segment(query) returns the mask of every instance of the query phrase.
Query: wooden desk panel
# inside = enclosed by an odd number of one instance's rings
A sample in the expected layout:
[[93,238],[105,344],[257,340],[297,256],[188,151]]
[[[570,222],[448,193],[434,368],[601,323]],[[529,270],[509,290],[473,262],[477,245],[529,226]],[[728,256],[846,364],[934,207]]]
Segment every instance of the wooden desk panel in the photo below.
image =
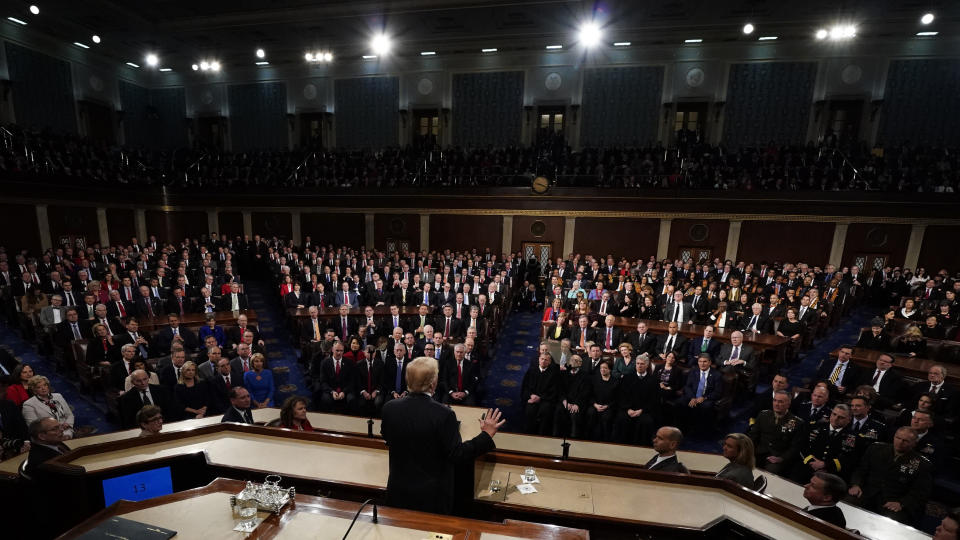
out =
[[[926,381],[929,368],[940,363],[931,359],[906,356],[908,355],[887,353],[894,358],[894,368],[898,370],[905,375]],[[862,348],[854,348],[850,359],[858,365],[872,370],[876,370],[876,361],[883,352]],[[953,386],[960,385],[960,375],[956,374],[956,369],[945,378]],[[833,360],[838,356],[839,348],[830,352],[830,356]]]
[[[242,314],[247,316],[248,324],[256,327],[258,320],[255,310],[248,309],[239,311],[220,311],[214,313],[217,324],[226,327],[236,325],[237,318]],[[160,330],[169,326],[167,315],[163,314],[152,318],[146,317],[137,317],[140,332],[155,332]],[[180,318],[181,325],[194,330],[198,329],[206,324],[206,314],[202,313],[188,313]]]
[[[322,309],[318,308],[318,318],[323,319],[331,319],[339,316],[339,307],[326,307]],[[309,318],[309,308],[290,308],[286,311],[290,317],[299,320]],[[419,306],[399,306],[399,310],[400,316],[405,317],[419,315]],[[376,317],[382,317],[390,315],[389,305],[374,307],[374,313]],[[360,317],[364,316],[364,310],[365,306],[361,307],[354,307],[349,310],[348,316],[353,317]],[[432,305],[430,313],[434,312]]]

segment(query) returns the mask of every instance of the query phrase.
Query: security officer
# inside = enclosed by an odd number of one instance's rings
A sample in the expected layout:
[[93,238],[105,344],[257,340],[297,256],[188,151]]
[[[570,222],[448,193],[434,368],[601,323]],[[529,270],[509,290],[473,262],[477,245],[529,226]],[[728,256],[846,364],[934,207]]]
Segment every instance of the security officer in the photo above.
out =
[[756,421],[750,428],[749,435],[754,444],[756,465],[777,475],[788,470],[792,463],[792,459],[796,454],[790,451],[796,449],[796,440],[804,423],[800,418],[789,412],[791,397],[786,391],[779,391],[774,396],[772,402],[772,409],[763,411],[759,414]]
[[902,427],[896,432],[892,443],[879,442],[871,445],[851,477],[850,487],[848,491],[852,503],[900,522],[914,525],[923,514],[932,486],[932,467],[929,461],[915,449],[917,438],[915,431],[908,427]]
[[801,461],[794,469],[792,476],[797,483],[805,484],[815,472],[822,471],[848,478],[852,469],[857,464],[853,460],[855,455],[857,436],[850,431],[849,426],[851,415],[849,405],[839,404],[833,408],[828,421],[808,424],[804,434],[798,439],[800,446],[799,454]]

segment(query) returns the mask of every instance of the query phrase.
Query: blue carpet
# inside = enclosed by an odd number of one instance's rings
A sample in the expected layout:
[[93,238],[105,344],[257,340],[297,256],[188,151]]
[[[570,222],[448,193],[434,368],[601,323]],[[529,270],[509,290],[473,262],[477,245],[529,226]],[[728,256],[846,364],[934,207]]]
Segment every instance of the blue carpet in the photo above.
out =
[[259,328],[267,350],[268,362],[274,374],[275,392],[274,403],[278,408],[286,398],[292,395],[310,396],[310,392],[298,363],[298,351],[292,346],[291,335],[286,326],[283,309],[272,286],[262,282],[246,282],[245,289],[250,306],[257,314]]
[[490,355],[491,359],[487,375],[483,383],[483,407],[499,407],[508,422],[503,426],[504,431],[523,432],[524,427],[523,410],[520,397],[522,379],[531,361],[535,357],[540,339],[540,316],[535,313],[513,313],[508,316],[499,334],[497,343]]

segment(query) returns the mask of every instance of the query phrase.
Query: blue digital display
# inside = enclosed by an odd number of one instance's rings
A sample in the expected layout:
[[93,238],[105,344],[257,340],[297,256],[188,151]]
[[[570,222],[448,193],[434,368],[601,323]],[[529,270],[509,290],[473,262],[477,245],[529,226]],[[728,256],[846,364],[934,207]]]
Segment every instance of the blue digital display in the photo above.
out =
[[139,501],[173,493],[172,478],[170,467],[162,467],[118,477],[106,479],[102,481],[105,506],[109,506],[116,501],[122,499],[133,501]]

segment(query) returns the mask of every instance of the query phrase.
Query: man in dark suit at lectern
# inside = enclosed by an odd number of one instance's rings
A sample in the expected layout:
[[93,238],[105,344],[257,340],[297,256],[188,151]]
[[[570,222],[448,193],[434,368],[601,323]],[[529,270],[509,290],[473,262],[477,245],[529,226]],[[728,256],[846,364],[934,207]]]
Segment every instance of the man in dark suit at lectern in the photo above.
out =
[[432,397],[437,387],[439,369],[435,358],[420,357],[409,363],[406,369],[408,396],[385,403],[382,413],[381,433],[389,448],[389,471],[386,504],[393,507],[445,514],[452,513],[454,502],[454,468],[494,449],[495,444],[492,438],[505,421],[500,419],[500,410],[489,410],[481,419],[481,433],[470,441],[462,442],[457,417],[451,409],[435,401]]

